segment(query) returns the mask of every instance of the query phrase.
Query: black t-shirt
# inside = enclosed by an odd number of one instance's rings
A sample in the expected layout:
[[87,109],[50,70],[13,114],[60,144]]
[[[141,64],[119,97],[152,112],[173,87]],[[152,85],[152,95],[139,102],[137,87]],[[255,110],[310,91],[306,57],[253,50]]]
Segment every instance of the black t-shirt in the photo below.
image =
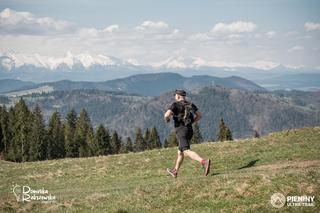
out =
[[185,113],[185,106],[190,105],[191,107],[191,112],[187,119],[190,119],[191,122],[188,122],[187,126],[191,127],[193,122],[194,122],[194,115],[198,109],[194,104],[184,100],[182,101],[177,101],[173,103],[169,109],[173,112],[173,116],[174,124],[175,127],[184,126],[185,126],[185,122],[181,119]]

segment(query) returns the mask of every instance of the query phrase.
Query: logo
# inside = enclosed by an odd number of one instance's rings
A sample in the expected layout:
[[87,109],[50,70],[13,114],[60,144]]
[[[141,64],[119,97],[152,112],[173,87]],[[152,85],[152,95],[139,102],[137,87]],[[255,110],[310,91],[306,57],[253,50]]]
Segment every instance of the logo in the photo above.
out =
[[305,195],[301,196],[287,196],[287,206],[315,206],[315,196],[308,196]]
[[21,186],[17,184],[15,186],[14,184],[12,190],[14,195],[16,198],[17,202],[24,202],[39,201],[43,203],[51,203],[56,201],[56,197],[48,192],[48,190],[44,189],[45,188],[35,190],[28,186]]
[[280,208],[284,206],[286,202],[286,197],[282,194],[280,193],[276,193],[272,195],[271,198],[270,203],[271,201],[272,206],[276,208]]
[[22,201],[22,187],[20,185],[16,185],[14,186],[13,187],[13,192],[15,196],[17,201],[19,202]]
[[305,195],[301,196],[286,196],[286,198],[283,194],[279,193],[276,193],[271,196],[271,200],[270,201],[273,207],[278,208],[284,207],[285,205],[288,206],[311,206],[309,207],[315,206],[315,196],[309,196]]

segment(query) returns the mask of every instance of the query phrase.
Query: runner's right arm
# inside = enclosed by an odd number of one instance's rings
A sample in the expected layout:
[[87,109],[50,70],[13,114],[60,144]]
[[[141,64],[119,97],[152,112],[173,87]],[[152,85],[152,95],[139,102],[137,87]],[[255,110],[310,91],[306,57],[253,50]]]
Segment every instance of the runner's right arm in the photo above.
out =
[[173,114],[173,113],[169,108],[169,111],[168,109],[164,115],[164,118],[166,122],[169,122],[171,117]]

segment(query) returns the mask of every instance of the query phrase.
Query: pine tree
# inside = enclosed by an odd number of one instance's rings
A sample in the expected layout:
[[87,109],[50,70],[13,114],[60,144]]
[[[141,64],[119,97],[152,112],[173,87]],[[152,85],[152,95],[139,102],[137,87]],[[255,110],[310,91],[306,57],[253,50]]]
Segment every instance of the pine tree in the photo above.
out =
[[119,154],[120,152],[122,142],[121,144],[121,138],[119,138],[118,133],[115,131],[114,131],[111,138],[111,146],[112,154]]
[[3,134],[4,130],[3,130],[4,128],[2,123],[1,121],[3,120],[2,116],[3,118],[3,108],[0,106],[0,154],[3,153],[4,149],[4,138]]
[[31,137],[29,155],[31,161],[43,160],[46,159],[46,154],[47,134],[41,110],[38,104],[36,104],[32,114],[33,120],[31,124],[31,134],[30,132]]
[[193,124],[193,136],[191,140],[191,144],[198,144],[202,142],[203,140],[201,133],[200,128],[198,123],[194,123],[196,124]]
[[5,133],[3,134],[5,138],[4,137],[5,151],[5,160],[13,161],[17,161],[15,159],[15,153],[17,152],[17,148],[15,144],[14,137],[14,132],[15,116],[15,112],[14,107],[10,107],[8,112],[7,114],[7,118],[3,117],[3,121],[1,122],[6,123],[2,126],[6,126],[9,128],[5,129]]
[[136,135],[135,140],[134,150],[138,152],[143,151],[147,148],[146,144],[142,135],[142,132],[140,128],[139,127],[136,131]]
[[120,137],[121,145],[119,153],[127,153],[126,149],[126,145],[122,139]]
[[232,133],[230,129],[228,128],[230,127],[227,127],[226,134],[226,140],[230,141],[233,140]]
[[101,124],[100,124],[97,129],[95,136],[95,144],[93,148],[93,150],[94,156],[105,155],[111,154],[110,136],[106,128]]
[[161,148],[162,148],[162,146],[159,135],[156,128],[154,127],[153,127],[150,134],[150,145],[151,143],[150,149]]
[[165,139],[163,145],[164,149],[165,148],[169,147],[169,143],[167,139]]
[[152,149],[152,147],[150,133],[149,129],[147,128],[144,135],[144,140],[147,146],[147,149]]
[[128,153],[129,152],[133,152],[134,150],[131,138],[129,137],[128,136],[125,147],[125,151]]
[[65,143],[66,157],[77,157],[79,156],[78,147],[74,137],[75,135],[75,131],[77,119],[77,115],[74,109],[73,109],[69,112],[68,113],[66,118],[66,122],[64,126],[64,137]]
[[5,105],[4,104],[2,108],[1,106],[0,116],[1,136],[2,139],[1,139],[3,155],[5,160],[11,160],[7,157],[10,146],[10,142],[12,138],[12,132],[10,128],[10,126],[9,113],[8,113]]
[[50,121],[49,119],[48,134],[47,153],[47,159],[52,159],[61,158],[65,157],[65,152],[64,131],[63,124],[62,124],[60,115],[56,110],[51,116]]
[[168,143],[168,147],[174,147],[178,146],[178,141],[176,136],[176,132],[174,131],[173,130],[169,136]]
[[91,122],[87,112],[85,109],[82,109],[80,113],[79,117],[76,123],[75,136],[75,143],[76,143],[78,147],[78,151],[79,157],[87,157],[88,155],[88,149],[87,136],[89,131],[92,131],[89,129],[92,129]]
[[14,114],[13,141],[12,146],[13,144],[13,160],[19,162],[25,162],[29,160],[29,154],[30,144],[31,138],[30,138],[32,118],[31,114],[24,100],[21,98],[17,104],[15,104],[14,109]]
[[217,137],[218,141],[225,141],[226,139],[226,128],[223,118],[221,118],[219,126],[219,132]]
[[94,147],[95,141],[95,137],[93,128],[89,128],[86,136],[86,142],[88,147],[87,148],[87,156],[95,156],[95,154],[92,149],[93,145]]
[[217,138],[220,141],[233,140],[231,131],[227,125],[225,123],[223,119],[224,118],[221,118],[219,128],[219,132]]
[[254,138],[260,138],[260,135],[258,131],[256,130],[254,130]]
[[[4,149],[3,132],[2,128],[3,130],[1,123],[0,124],[0,155],[3,153]],[[1,113],[0,115],[0,120],[1,118]]]

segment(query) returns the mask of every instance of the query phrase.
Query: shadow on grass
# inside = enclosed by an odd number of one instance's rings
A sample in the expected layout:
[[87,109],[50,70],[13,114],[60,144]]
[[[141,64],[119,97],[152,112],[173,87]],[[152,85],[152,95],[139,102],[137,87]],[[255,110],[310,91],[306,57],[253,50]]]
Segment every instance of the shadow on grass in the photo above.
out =
[[211,176],[215,176],[221,174],[219,173],[211,173]]
[[258,161],[260,160],[258,159],[250,161],[247,165],[246,165],[239,168],[238,169],[238,170],[252,167],[256,164],[257,160]]

